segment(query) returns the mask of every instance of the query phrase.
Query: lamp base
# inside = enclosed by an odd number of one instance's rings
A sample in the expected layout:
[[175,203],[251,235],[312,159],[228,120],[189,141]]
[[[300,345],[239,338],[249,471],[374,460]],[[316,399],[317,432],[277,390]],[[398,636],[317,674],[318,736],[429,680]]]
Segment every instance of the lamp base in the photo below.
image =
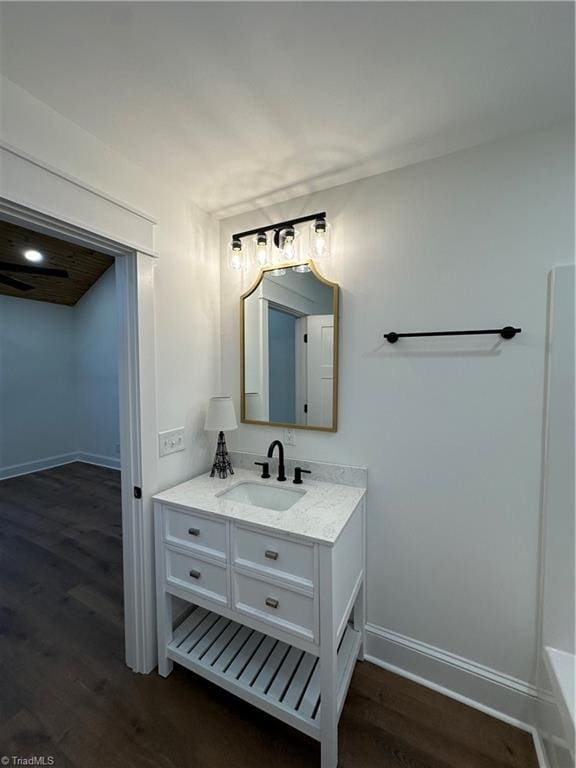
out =
[[220,479],[224,479],[229,475],[227,474],[233,475],[234,473],[229,455],[226,446],[224,432],[220,430],[218,438],[217,448],[214,461],[210,475],[210,477],[214,477],[217,472]]

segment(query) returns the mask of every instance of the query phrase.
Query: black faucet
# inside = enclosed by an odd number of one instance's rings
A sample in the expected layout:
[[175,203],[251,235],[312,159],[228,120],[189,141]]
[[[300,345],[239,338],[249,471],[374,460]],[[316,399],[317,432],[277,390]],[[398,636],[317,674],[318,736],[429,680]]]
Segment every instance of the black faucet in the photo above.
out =
[[278,448],[278,474],[277,481],[286,481],[284,458],[284,449],[283,444],[278,440],[274,440],[270,445],[267,454],[267,458],[272,458],[276,445]]

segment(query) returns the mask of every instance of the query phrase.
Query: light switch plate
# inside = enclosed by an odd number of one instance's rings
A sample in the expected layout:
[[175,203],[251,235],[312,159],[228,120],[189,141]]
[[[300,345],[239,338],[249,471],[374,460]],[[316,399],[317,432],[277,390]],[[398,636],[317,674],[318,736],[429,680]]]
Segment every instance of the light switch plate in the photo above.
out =
[[284,439],[283,441],[285,445],[290,446],[295,446],[295,430],[289,428],[284,430]]
[[177,452],[185,450],[184,433],[184,428],[179,428],[174,430],[164,431],[159,433],[159,456],[162,457]]

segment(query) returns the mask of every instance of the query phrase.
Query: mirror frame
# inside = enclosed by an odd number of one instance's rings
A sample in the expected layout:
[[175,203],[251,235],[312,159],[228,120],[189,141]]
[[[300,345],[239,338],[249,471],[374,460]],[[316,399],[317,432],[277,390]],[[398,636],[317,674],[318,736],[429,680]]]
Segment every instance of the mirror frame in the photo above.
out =
[[[261,268],[254,284],[240,298],[240,360],[241,400],[240,404],[241,414],[241,423],[250,425],[279,427],[312,431],[337,432],[338,410],[339,351],[339,298],[340,288],[339,284],[331,281],[324,277],[310,258],[302,261],[271,265]],[[335,374],[333,386],[332,427],[303,425],[291,423],[251,420],[246,418],[245,409],[245,317],[244,302],[258,287],[264,278],[266,273],[278,269],[289,268],[308,264],[315,277],[332,289],[333,293],[334,338],[333,361]]]

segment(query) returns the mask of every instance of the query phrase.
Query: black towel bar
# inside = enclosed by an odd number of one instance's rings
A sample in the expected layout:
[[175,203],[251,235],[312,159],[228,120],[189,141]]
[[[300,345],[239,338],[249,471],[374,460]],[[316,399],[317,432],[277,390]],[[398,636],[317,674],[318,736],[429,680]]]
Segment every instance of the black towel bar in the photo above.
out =
[[388,342],[392,344],[397,342],[399,338],[408,337],[454,336],[467,335],[483,335],[498,334],[507,340],[514,338],[516,334],[521,333],[521,329],[510,326],[508,326],[498,329],[471,330],[459,331],[420,332],[415,332],[401,333],[391,332],[384,334],[384,338],[386,338]]

